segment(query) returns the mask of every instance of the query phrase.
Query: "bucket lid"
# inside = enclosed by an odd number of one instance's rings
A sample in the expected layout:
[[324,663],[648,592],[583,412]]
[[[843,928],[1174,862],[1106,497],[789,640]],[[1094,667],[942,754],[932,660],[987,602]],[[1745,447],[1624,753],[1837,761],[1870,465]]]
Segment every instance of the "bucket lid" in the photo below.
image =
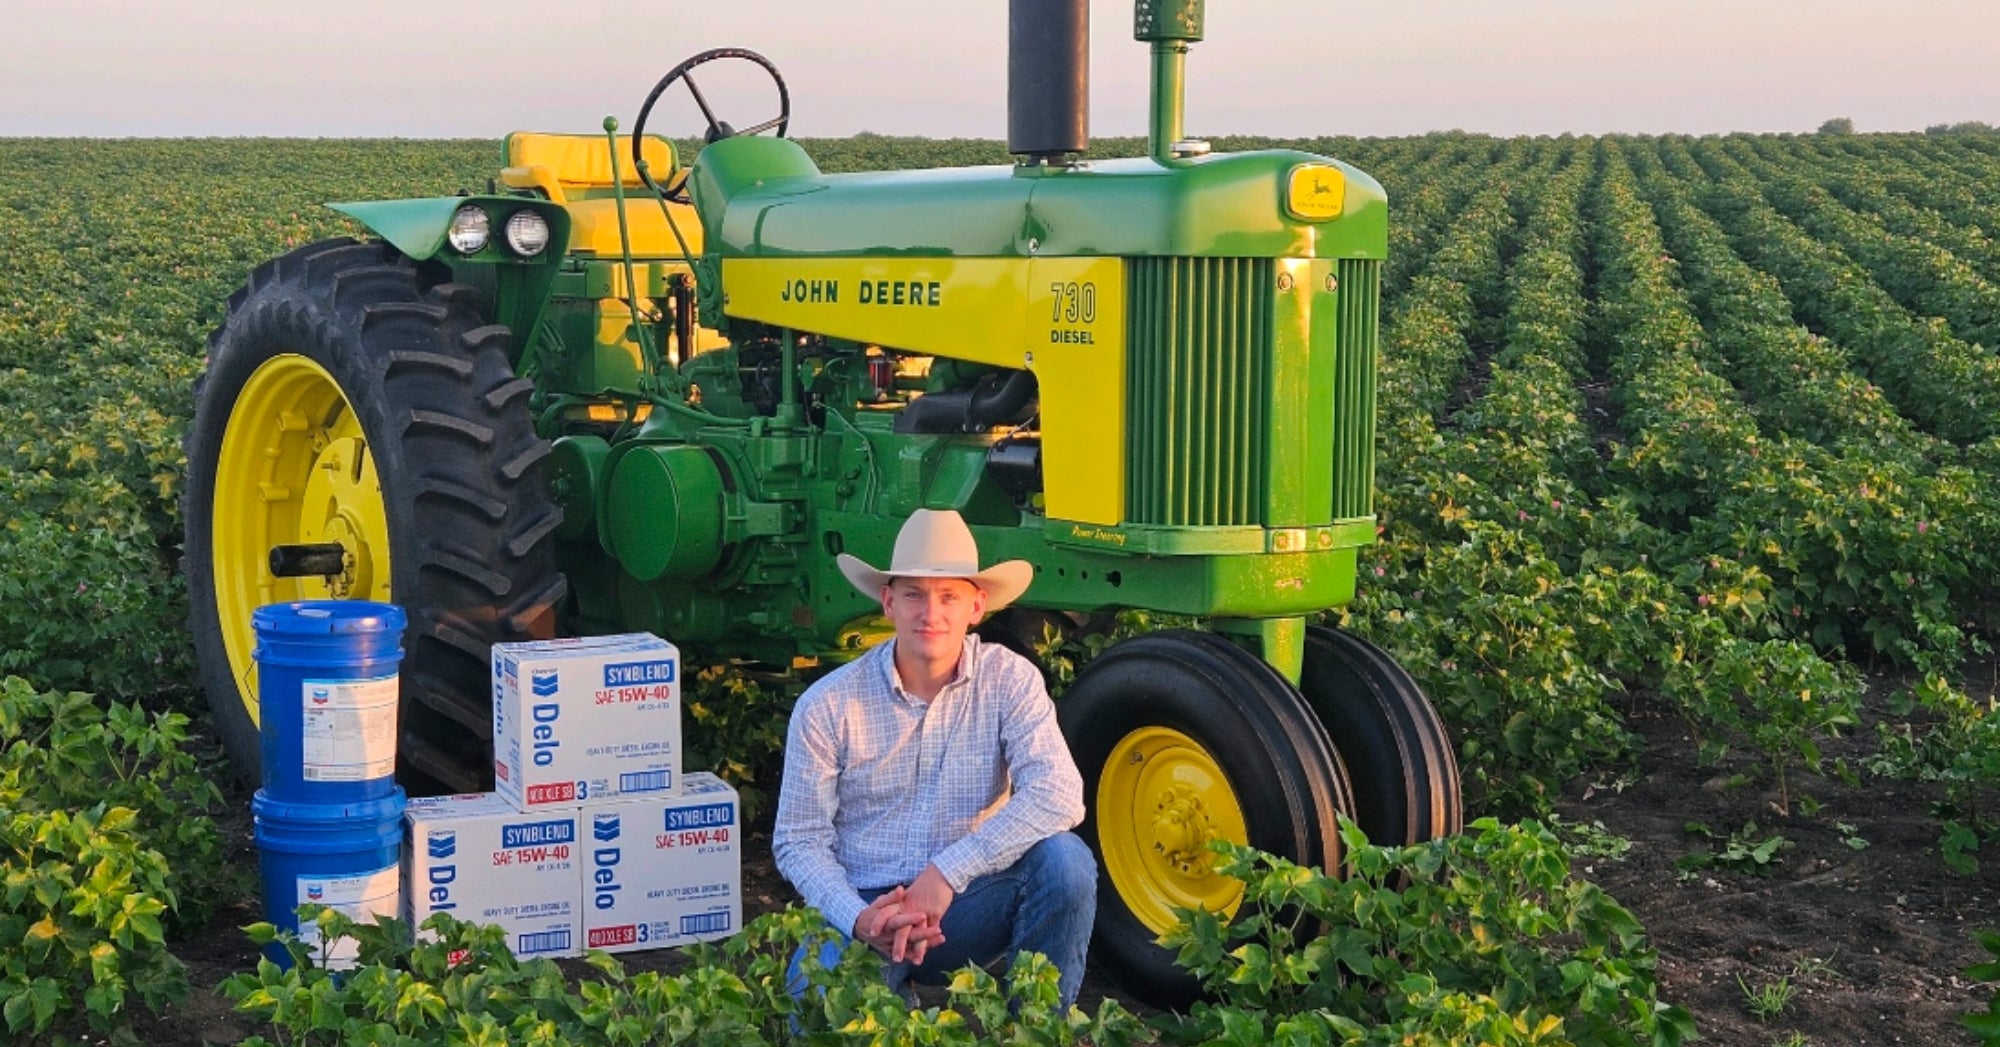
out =
[[406,613],[398,605],[382,602],[355,600],[307,600],[263,605],[253,611],[253,625],[258,634],[321,635],[349,633],[403,632],[407,623]]
[[272,800],[262,788],[253,797],[252,809],[254,818],[290,822],[371,822],[400,819],[406,806],[406,794],[400,786],[395,786],[389,795],[372,799],[330,803],[315,803]]

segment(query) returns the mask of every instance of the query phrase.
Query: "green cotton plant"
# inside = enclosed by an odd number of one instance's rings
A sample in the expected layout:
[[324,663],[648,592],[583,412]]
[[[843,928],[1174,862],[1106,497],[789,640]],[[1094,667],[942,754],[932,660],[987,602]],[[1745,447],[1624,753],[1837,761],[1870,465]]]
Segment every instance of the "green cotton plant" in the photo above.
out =
[[1460,836],[1408,847],[1376,847],[1350,821],[1341,823],[1348,873],[1344,879],[1228,843],[1211,844],[1223,856],[1217,870],[1244,881],[1244,904],[1233,919],[1190,910],[1164,939],[1211,997],[1184,1015],[1156,1020],[1164,1042],[1178,1044],[1331,1043],[1351,1045],[1449,1044],[1574,1044],[1583,1047],[1671,1047],[1696,1035],[1688,1012],[1658,1000],[1654,954],[1635,918],[1599,887],[1571,877],[1568,857],[1554,834],[1535,822],[1509,827],[1489,818],[1475,822]]
[[0,634],[9,638],[0,648],[0,672],[27,675],[43,687],[90,689],[118,695],[142,695],[187,672],[190,653],[182,621],[186,611],[186,584],[161,551],[165,520],[153,510],[161,503],[147,488],[132,488],[76,454],[95,451],[110,433],[52,454],[61,460],[28,466],[6,463],[8,449],[17,454],[51,437],[30,420],[15,419],[29,437],[13,448],[0,448],[0,564]]
[[1676,861],[1675,866],[1684,880],[1696,875],[1698,870],[1720,869],[1758,876],[1769,876],[1782,861],[1781,852],[1794,844],[1781,834],[1763,835],[1754,819],[1725,837],[1706,824],[1698,821],[1687,822],[1684,828],[1687,833],[1707,839],[1710,845],[1705,849],[1689,853]]
[[[1152,1043],[1145,1024],[1111,1000],[1095,1014],[1056,1011],[1057,971],[1041,956],[1023,955],[1011,967],[1006,985],[974,967],[959,972],[949,988],[949,1006],[914,1010],[884,982],[880,963],[866,945],[851,943],[832,967],[818,963],[819,949],[836,937],[816,911],[796,907],[761,917],[726,941],[689,947],[677,973],[629,973],[615,957],[592,950],[583,961],[587,971],[573,980],[551,959],[518,960],[508,952],[502,929],[465,924],[439,913],[422,925],[429,933],[412,942],[407,925],[390,918],[365,926],[324,907],[302,906],[299,919],[316,925],[322,938],[347,937],[357,942],[358,965],[337,975],[314,967],[312,952],[293,935],[264,922],[247,928],[253,942],[288,953],[290,968],[263,959],[256,970],[229,977],[221,989],[240,1011],[268,1027],[243,1042],[250,1047],[314,1047],[364,1043],[410,1047],[434,1045],[545,1045],[549,1047],[635,1047],[665,1043],[715,1044],[739,1047],[773,1044],[1018,1044],[1027,1047]],[[791,956],[807,946],[804,972],[811,989],[796,1001],[787,988]]]
[[1177,628],[1203,628],[1203,623],[1198,619],[1175,615],[1129,609],[1117,612],[1112,618],[1108,628],[1092,631],[1061,629],[1052,621],[1042,623],[1041,636],[1029,638],[1034,659],[1044,671],[1051,697],[1059,700],[1082,668],[1109,647],[1124,640],[1159,630]]
[[[548,959],[517,960],[507,949],[504,929],[461,923],[441,913],[423,925],[435,934],[412,941],[407,924],[386,917],[366,926],[328,908],[301,906],[300,922],[315,924],[322,939],[347,938],[357,943],[357,966],[338,974],[315,967],[312,949],[267,922],[246,928],[253,943],[285,951],[291,962],[286,968],[263,958],[254,971],[231,976],[220,988],[240,1012],[266,1024],[267,1029],[243,1043],[295,1047],[357,1043],[408,1045],[456,1043],[525,1044],[660,1042],[641,1038],[622,968],[603,954],[593,954],[592,963],[606,978],[574,985],[559,965]],[[738,1027],[727,1031],[739,1044],[766,1042]],[[732,1008],[715,1005],[711,1016],[721,1022]]]
[[1839,667],[1821,658],[1804,644],[1781,640],[1753,641],[1731,634],[1726,623],[1712,613],[1679,615],[1670,634],[1674,648],[1660,689],[1704,736],[1700,750],[1706,759],[1718,759],[1732,741],[1741,738],[1766,757],[1777,788],[1779,810],[1788,813],[1791,800],[1791,769],[1798,765],[1816,773],[1823,767],[1821,741],[1858,722],[1861,682],[1852,667]]
[[[1982,930],[1975,932],[1975,940],[1991,959],[1964,968],[1960,973],[1979,983],[2000,986],[2000,932]],[[2000,988],[1987,1002],[1985,1010],[1964,1015],[1961,1020],[1985,1047],[2000,1047]]]
[[1589,767],[1626,759],[1631,741],[1610,699],[1623,691],[1623,676],[1646,670],[1651,619],[1671,592],[1644,572],[1600,566],[1584,572],[1570,570],[1549,556],[1532,534],[1503,524],[1466,519],[1461,542],[1416,548],[1397,541],[1387,546],[1370,587],[1352,608],[1347,624],[1383,646],[1415,675],[1461,742],[1460,766],[1475,801],[1504,812],[1539,811],[1562,784]]
[[1837,457],[1782,441],[1692,538],[1692,545],[1728,551],[1764,567],[1777,582],[1771,597],[1788,632],[1820,647],[1870,651],[1922,669],[1956,664],[1969,645],[1958,624],[1967,608],[1975,606],[1994,565],[1993,555],[1963,522],[1978,517],[1980,499],[1990,497],[1987,481],[1960,467],[1921,473],[1913,466],[1879,460],[1873,449],[1858,449]]
[[146,694],[186,675],[188,653],[179,620],[184,614],[184,584],[160,553],[160,537],[147,515],[148,495],[125,489],[113,478],[92,472],[72,475],[44,470],[21,472],[0,464],[0,596],[0,632],[8,641],[0,650],[0,673],[30,675],[41,687],[90,689],[126,695]]
[[81,812],[13,810],[0,819],[0,940],[9,943],[0,953],[0,1024],[12,1043],[40,1043],[47,1036],[86,1028],[119,1044],[137,1044],[129,1025],[134,1000],[155,1013],[188,993],[185,967],[167,951],[161,917],[173,903],[165,857],[144,845],[136,828],[139,815],[130,808],[98,806]]
[[683,699],[683,730],[688,770],[710,770],[737,787],[745,820],[753,820],[768,806],[772,792],[761,783],[776,781],[788,715],[797,695],[796,688],[760,679],[735,666],[709,666],[690,677]]
[[100,703],[89,694],[42,691],[16,676],[0,681],[0,883],[0,976],[0,1017],[8,1034],[34,1039],[84,1027],[127,1043],[134,1004],[156,1011],[186,994],[185,971],[164,945],[170,932],[204,923],[217,892],[227,889],[220,838],[207,813],[220,795],[184,749],[187,719],[177,713],[149,714],[135,704]]
[[[1978,702],[1935,672],[1892,698],[1891,711],[1899,721],[1878,724],[1879,750],[1868,762],[1868,769],[1885,776],[1941,783],[1945,796],[1936,809],[1942,824],[1940,847],[1946,865],[1956,872],[1969,875],[1980,869],[1976,854],[1983,840],[2000,840],[2000,821],[1980,804],[2000,782],[2000,716],[1992,702]],[[1924,715],[1917,723],[1908,718],[1920,709]]]
[[42,691],[20,678],[0,679],[0,808],[41,811],[80,810],[96,805],[125,807],[137,813],[129,831],[145,847],[172,857],[167,874],[171,896],[179,901],[167,915],[168,930],[175,933],[204,925],[218,897],[232,889],[232,878],[225,874],[223,843],[208,814],[223,801],[218,789],[187,749],[189,720],[178,712],[149,713],[135,703],[102,702],[87,693]]

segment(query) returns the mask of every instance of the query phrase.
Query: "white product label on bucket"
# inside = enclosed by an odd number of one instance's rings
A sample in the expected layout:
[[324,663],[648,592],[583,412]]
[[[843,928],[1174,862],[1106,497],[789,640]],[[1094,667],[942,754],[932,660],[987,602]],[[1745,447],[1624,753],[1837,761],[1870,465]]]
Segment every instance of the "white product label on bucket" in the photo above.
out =
[[[374,872],[335,876],[300,875],[297,880],[297,904],[321,904],[338,911],[360,924],[373,925],[375,915],[398,916],[400,907],[400,865],[392,865]],[[348,937],[321,945],[319,927],[311,921],[301,921],[298,939],[310,949],[323,969],[336,970],[354,968],[358,958],[358,943]]]
[[303,780],[325,782],[364,781],[393,775],[396,750],[398,677],[394,675],[371,680],[353,681],[305,680],[302,686],[303,729],[302,734]]

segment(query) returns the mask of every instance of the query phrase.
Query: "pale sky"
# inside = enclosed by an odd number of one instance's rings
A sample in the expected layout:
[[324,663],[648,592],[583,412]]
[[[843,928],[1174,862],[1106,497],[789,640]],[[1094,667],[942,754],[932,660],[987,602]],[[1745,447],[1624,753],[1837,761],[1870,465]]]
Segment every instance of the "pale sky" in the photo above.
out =
[[[720,45],[748,47],[774,59],[792,87],[794,135],[893,134],[1005,138],[1006,0],[594,0],[585,4],[550,0],[189,0],[0,0],[0,135],[496,137],[512,129],[595,131],[606,114],[629,124],[655,78],[689,53]],[[1851,116],[1859,130],[1917,130],[1928,124],[1976,119],[2000,125],[2000,0],[1409,0],[1207,0],[1207,39],[1189,57],[1189,134],[1397,135],[1456,128],[1504,135],[1623,132],[1811,131],[1828,117]],[[1130,0],[1092,0],[1092,135],[1144,134],[1148,52],[1131,38]],[[753,123],[775,110],[767,89],[719,72],[703,87],[737,124]],[[651,129],[684,136],[700,130],[685,96],[664,103]]]

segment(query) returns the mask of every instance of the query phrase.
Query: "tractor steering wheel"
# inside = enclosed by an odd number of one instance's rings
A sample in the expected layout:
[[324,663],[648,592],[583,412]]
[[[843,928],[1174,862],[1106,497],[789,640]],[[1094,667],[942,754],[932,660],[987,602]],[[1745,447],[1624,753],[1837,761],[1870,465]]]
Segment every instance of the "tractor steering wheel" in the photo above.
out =
[[[789,122],[790,106],[787,84],[773,62],[756,52],[740,48],[717,48],[695,54],[672,68],[659,80],[643,102],[633,127],[632,148],[635,168],[644,183],[662,196],[669,196],[668,190],[655,183],[645,165],[642,154],[645,125],[656,102],[676,81],[684,81],[707,123],[703,141],[711,143],[731,136],[757,134],[771,129],[777,137],[785,137]],[[779,115],[740,130],[718,117],[691,74],[698,67],[721,59],[736,59],[751,62],[763,68],[778,89]],[[685,198],[685,178],[672,187],[674,198]]]

